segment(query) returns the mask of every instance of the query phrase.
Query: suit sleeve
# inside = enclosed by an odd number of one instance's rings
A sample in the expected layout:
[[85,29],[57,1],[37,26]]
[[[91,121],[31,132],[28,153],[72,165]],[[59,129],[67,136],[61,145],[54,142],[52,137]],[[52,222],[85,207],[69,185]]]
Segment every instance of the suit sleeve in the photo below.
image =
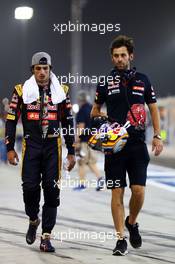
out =
[[64,100],[61,104],[61,123],[63,134],[65,140],[66,146],[68,150],[68,154],[74,155],[75,153],[74,143],[75,141],[74,121],[72,113],[72,106],[70,100],[69,94],[67,92],[66,96],[66,100]]
[[16,85],[12,95],[12,98],[10,103],[9,108],[6,119],[5,132],[5,141],[7,149],[7,152],[11,151],[9,150],[14,150],[15,140],[16,133],[16,129],[17,123],[21,113],[22,99],[22,86],[20,85]]

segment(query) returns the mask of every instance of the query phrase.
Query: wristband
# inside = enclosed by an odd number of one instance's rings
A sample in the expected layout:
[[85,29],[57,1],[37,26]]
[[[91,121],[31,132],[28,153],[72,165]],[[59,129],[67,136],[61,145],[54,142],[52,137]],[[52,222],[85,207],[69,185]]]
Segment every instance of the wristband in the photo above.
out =
[[159,135],[155,135],[152,137],[160,140],[162,140],[162,137]]

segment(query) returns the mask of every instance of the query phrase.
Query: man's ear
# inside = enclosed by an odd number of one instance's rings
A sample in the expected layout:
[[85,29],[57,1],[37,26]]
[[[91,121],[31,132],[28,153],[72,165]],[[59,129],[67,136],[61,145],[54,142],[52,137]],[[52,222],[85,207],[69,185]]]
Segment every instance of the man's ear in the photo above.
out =
[[34,68],[33,65],[30,69],[32,74],[34,74]]
[[130,61],[133,61],[134,59],[134,54],[132,52],[130,55]]
[[111,56],[111,61],[114,62],[113,55],[112,53]]

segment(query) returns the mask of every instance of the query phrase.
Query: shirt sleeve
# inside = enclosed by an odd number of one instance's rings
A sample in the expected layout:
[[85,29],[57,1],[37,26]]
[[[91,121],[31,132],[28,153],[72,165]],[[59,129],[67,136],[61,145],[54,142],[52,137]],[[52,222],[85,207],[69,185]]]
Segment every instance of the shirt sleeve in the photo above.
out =
[[106,89],[107,85],[105,81],[106,80],[100,80],[100,82],[98,84],[96,89],[95,102],[96,103],[101,105],[105,103],[106,99]]
[[6,142],[7,151],[14,150],[15,139],[16,133],[16,126],[21,113],[22,97],[22,86],[20,85],[16,85],[14,91],[12,95],[11,104],[10,102],[9,108],[6,119],[5,134],[5,144]]
[[153,86],[151,84],[150,79],[149,81],[148,77],[145,76],[145,93],[144,95],[146,104],[156,103],[157,102],[155,92]]

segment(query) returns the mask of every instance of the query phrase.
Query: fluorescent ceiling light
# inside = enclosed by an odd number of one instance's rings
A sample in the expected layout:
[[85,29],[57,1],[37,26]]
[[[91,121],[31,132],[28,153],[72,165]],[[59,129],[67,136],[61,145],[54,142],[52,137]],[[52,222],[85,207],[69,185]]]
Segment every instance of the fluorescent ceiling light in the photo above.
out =
[[33,8],[25,6],[21,7],[17,7],[15,10],[15,19],[20,19],[27,20],[32,18],[33,14]]

